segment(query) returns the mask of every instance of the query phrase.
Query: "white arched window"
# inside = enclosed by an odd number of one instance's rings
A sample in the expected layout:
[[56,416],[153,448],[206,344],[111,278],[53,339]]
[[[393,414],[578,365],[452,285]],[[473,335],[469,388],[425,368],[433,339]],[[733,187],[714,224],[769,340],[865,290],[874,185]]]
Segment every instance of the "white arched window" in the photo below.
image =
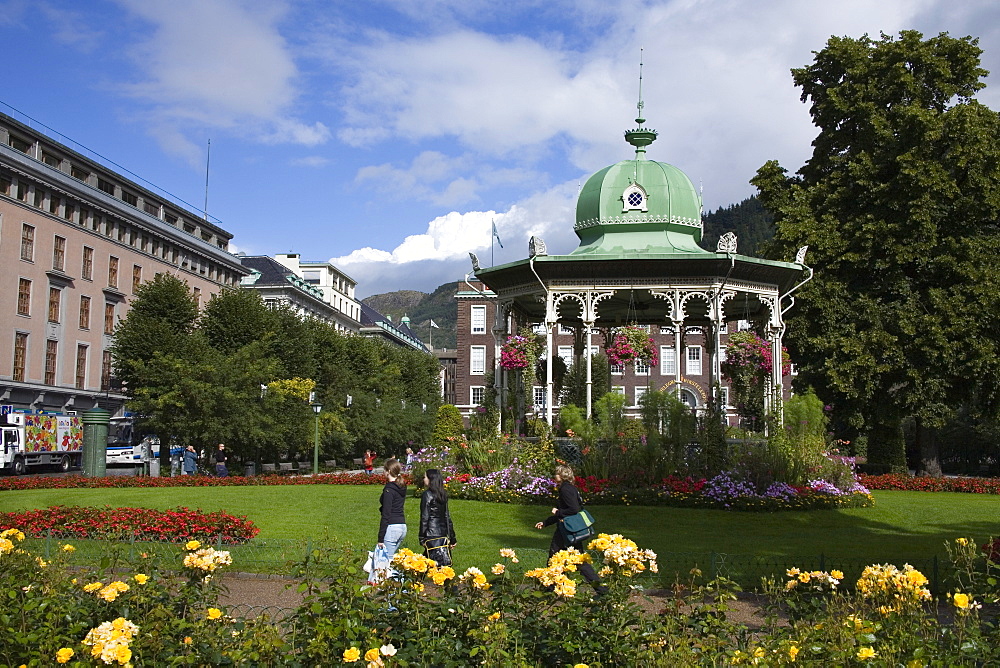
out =
[[637,184],[633,184],[624,190],[622,197],[623,205],[623,212],[634,210],[645,212],[648,210],[647,201],[647,195],[644,189]]

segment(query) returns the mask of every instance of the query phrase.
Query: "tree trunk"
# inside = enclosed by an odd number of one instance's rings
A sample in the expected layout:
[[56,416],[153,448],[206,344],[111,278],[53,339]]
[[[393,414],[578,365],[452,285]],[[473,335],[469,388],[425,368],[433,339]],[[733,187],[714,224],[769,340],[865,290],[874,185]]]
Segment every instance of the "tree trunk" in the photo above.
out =
[[936,430],[927,426],[922,419],[916,417],[916,442],[919,458],[916,476],[942,477],[939,448],[936,438]]
[[[873,473],[904,473],[908,471],[906,464],[905,445],[900,418],[893,415],[891,410],[881,414],[877,412],[871,417],[875,423],[869,434],[868,443],[868,466]],[[881,408],[889,408],[884,403]]]

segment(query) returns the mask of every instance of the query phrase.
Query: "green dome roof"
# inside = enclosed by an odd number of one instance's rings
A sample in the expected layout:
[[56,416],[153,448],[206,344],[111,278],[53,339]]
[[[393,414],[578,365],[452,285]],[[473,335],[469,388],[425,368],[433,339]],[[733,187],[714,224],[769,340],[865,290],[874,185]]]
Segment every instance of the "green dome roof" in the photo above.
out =
[[661,253],[706,253],[698,244],[702,237],[701,199],[690,179],[679,169],[666,163],[646,160],[644,148],[656,139],[656,131],[643,128],[639,118],[640,128],[625,133],[626,140],[636,148],[636,158],[617,163],[599,171],[589,178],[581,191],[577,202],[575,230],[581,245],[570,254],[623,255]]

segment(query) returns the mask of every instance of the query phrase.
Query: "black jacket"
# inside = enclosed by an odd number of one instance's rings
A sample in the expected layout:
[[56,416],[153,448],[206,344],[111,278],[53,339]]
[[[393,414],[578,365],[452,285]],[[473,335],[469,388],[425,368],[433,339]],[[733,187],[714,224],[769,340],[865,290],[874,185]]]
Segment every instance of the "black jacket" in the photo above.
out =
[[403,507],[406,495],[406,488],[394,482],[387,482],[384,487],[380,499],[381,518],[377,543],[383,543],[388,526],[392,524],[405,524],[405,518],[403,512]]
[[559,487],[559,496],[556,504],[557,512],[552,514],[543,521],[543,525],[546,526],[553,524],[567,516],[579,513],[582,508],[582,499],[580,493],[572,482],[568,481],[562,481]]
[[455,544],[456,540],[454,528],[448,507],[447,499],[442,503],[435,498],[431,491],[427,490],[422,494],[421,501],[420,526],[418,535],[421,546],[427,539],[447,536],[450,544]]

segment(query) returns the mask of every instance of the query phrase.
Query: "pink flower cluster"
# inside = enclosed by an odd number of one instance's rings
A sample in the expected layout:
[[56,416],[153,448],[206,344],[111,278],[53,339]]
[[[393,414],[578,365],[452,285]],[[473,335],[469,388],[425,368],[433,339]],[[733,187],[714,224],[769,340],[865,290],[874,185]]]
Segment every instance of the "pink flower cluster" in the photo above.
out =
[[512,370],[529,368],[528,350],[530,343],[526,336],[517,335],[511,335],[501,348],[500,365],[503,369]]
[[[758,366],[765,374],[769,374],[773,367],[773,358],[771,344],[754,332],[746,331],[730,336],[729,343],[726,350],[726,360],[723,366],[732,369],[742,368],[748,366]],[[782,375],[790,374],[791,364],[787,349],[782,347]]]
[[616,333],[611,345],[607,347],[606,352],[608,358],[611,363],[617,365],[629,363],[635,360],[643,360],[652,365],[656,365],[658,361],[658,354],[654,340],[650,337],[646,331],[636,326],[626,326]]

